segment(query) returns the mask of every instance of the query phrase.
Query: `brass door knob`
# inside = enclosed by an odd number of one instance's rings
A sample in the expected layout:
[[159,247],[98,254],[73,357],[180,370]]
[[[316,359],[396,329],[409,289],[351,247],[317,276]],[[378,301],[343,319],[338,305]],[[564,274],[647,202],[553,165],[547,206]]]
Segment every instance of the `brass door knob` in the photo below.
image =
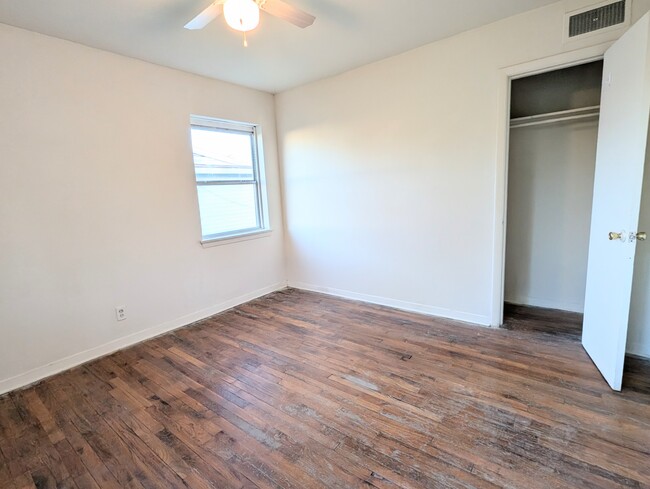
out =
[[645,232],[640,232],[636,233],[636,239],[639,241],[646,241],[647,239],[647,233]]

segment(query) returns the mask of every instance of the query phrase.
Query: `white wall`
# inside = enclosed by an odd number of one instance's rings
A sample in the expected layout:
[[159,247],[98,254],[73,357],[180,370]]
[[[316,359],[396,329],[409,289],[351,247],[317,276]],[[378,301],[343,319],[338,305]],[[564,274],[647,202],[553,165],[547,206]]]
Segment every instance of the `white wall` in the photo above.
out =
[[[287,232],[288,273],[290,285],[333,293],[485,324],[493,319],[492,303],[496,174],[498,145],[500,69],[608,40],[601,36],[566,46],[562,44],[564,3],[557,3],[331,78],[279,94],[276,103],[282,160]],[[648,0],[635,1],[635,20],[650,7]]]
[[585,122],[578,121],[548,125],[514,128],[510,134],[510,154],[508,166],[508,206],[505,295],[506,302],[578,312],[584,312],[584,302],[598,130],[597,119]]
[[[190,322],[285,285],[282,226],[273,96],[123,57],[0,24],[0,276],[0,393],[131,343]],[[273,231],[269,237],[206,249],[199,244],[201,234],[189,139],[189,117],[191,113],[262,124]],[[116,323],[114,307],[127,305],[128,321]]]

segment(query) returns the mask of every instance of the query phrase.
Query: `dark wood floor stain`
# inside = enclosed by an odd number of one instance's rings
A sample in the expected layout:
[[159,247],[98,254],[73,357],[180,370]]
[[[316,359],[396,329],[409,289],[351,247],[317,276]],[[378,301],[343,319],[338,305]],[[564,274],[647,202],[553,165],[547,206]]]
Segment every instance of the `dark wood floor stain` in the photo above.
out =
[[200,489],[249,488],[646,488],[650,487],[650,369],[647,362],[629,361],[624,392],[611,392],[573,335],[553,334],[530,325],[510,330],[491,330],[295,290],[285,290],[257,300],[168,335],[160,337],[44,381],[37,386],[0,397],[0,487],[11,489],[38,488],[195,488]]

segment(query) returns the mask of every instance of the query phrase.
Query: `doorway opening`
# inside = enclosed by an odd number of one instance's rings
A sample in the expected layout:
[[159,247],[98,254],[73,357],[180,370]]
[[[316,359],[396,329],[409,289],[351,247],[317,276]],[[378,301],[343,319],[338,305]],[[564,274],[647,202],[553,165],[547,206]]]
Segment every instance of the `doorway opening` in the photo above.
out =
[[580,337],[584,305],[597,142],[599,109],[602,85],[603,61],[599,60],[511,80],[509,146],[508,150],[504,303],[503,327],[510,329],[541,328],[544,333]]

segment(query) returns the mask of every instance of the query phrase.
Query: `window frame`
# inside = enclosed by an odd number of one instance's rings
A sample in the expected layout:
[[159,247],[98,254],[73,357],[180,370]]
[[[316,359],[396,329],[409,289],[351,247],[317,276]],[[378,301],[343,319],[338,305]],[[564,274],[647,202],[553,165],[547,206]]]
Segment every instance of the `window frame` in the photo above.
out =
[[[190,144],[192,152],[192,163],[199,216],[201,216],[201,205],[199,197],[199,187],[207,186],[254,185],[256,223],[257,227],[245,228],[207,235],[203,235],[203,225],[200,220],[201,236],[200,243],[205,246],[211,246],[261,237],[270,233],[264,168],[261,129],[259,125],[250,123],[231,121],[202,116],[190,115],[190,122]],[[253,176],[252,180],[213,180],[201,181],[197,179],[193,144],[191,136],[191,130],[195,128],[224,133],[244,134],[250,136]]]

